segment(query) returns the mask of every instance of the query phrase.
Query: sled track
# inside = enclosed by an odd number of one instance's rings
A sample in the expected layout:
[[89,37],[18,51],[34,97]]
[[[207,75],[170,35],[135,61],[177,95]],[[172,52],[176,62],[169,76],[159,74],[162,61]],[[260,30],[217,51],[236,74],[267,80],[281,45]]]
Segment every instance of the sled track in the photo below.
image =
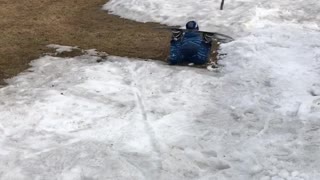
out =
[[123,70],[127,73],[128,73],[128,77],[130,77],[130,85],[132,89],[132,91],[136,99],[136,105],[139,109],[142,116],[142,118],[146,134],[148,135],[150,139],[150,143],[152,146],[153,150],[156,154],[157,158],[157,173],[153,179],[162,179],[161,176],[162,165],[161,156],[160,145],[158,144],[155,132],[150,123],[148,118],[147,111],[146,113],[144,102],[141,91],[139,88],[138,83],[136,80],[137,79],[137,75],[133,69],[129,68],[125,68],[121,65],[120,65]]

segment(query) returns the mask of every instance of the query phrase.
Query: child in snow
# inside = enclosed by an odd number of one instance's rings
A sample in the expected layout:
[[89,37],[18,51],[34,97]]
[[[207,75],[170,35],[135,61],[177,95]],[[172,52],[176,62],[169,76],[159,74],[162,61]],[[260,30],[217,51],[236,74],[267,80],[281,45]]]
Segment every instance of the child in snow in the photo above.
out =
[[170,51],[170,55],[167,62],[171,65],[186,63],[192,63],[198,65],[206,64],[208,61],[210,55],[210,51],[212,46],[212,39],[206,36],[199,32],[199,28],[198,24],[194,21],[189,21],[186,25],[186,31],[180,30],[174,30],[172,33],[172,37]]

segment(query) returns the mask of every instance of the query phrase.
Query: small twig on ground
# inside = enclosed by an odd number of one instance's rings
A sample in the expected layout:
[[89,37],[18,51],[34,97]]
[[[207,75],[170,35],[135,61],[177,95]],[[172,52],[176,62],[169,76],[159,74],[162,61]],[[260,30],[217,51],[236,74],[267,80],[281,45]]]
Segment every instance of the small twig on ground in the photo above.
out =
[[224,2],[224,0],[222,0],[221,3],[220,10],[223,10]]

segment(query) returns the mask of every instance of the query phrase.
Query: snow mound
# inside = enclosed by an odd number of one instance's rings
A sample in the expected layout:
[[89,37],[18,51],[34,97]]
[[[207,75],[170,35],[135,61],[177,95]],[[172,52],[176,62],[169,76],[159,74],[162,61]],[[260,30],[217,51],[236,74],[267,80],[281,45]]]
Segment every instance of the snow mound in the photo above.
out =
[[[110,56],[103,60],[99,57],[92,54],[71,58],[61,58],[46,56],[32,62],[32,68],[16,77],[8,80],[9,85],[0,90],[0,129],[1,139],[0,163],[1,179],[45,179],[50,176],[59,179],[79,179],[89,177],[100,179],[232,179],[236,180],[255,179],[319,179],[320,174],[314,170],[320,168],[319,158],[320,110],[320,96],[315,94],[320,88],[318,81],[320,64],[319,37],[317,33],[310,31],[300,34],[301,29],[294,25],[262,30],[235,42],[224,45],[223,51],[229,54],[220,62],[224,66],[219,73],[196,68],[168,66],[160,62],[135,60]],[[288,56],[285,51],[295,50],[297,54]],[[252,41],[257,36],[262,37],[260,41]],[[284,31],[288,33],[278,35],[277,31]],[[313,37],[308,42],[305,37]],[[278,40],[285,42],[279,45]],[[290,42],[300,41],[300,44]]]
[[192,20],[198,21],[201,30],[219,31],[236,36],[239,36],[239,32],[249,32],[255,24],[249,24],[253,20],[265,20],[276,21],[277,23],[284,22],[292,22],[306,25],[315,29],[319,30],[320,26],[320,13],[318,13],[320,6],[319,2],[316,0],[280,0],[231,0],[225,1],[225,6],[223,11],[219,10],[221,0],[165,0],[145,0],[141,1],[133,0],[111,0],[103,6],[103,8],[113,14],[129,19],[135,20],[141,22],[156,22],[169,25],[177,25],[184,26],[187,21]]

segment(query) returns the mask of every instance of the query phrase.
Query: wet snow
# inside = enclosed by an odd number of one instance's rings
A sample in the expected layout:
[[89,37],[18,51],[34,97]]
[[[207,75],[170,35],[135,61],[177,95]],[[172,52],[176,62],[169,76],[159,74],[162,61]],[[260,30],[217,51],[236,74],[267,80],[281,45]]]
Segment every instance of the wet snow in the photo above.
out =
[[57,53],[68,52],[70,52],[74,50],[74,49],[78,49],[78,47],[65,46],[61,45],[54,44],[50,44],[46,46],[49,48],[55,49]]
[[[235,1],[227,1],[223,12],[213,10],[219,7],[219,1],[181,1],[147,0],[143,1],[125,0],[111,1],[105,7],[115,14],[141,21],[152,21],[181,26],[189,17],[200,21],[200,27],[210,30],[227,30],[237,36],[236,41],[222,45],[221,52],[227,54],[220,61],[220,68],[213,72],[203,69],[169,66],[159,61],[133,59],[111,56],[101,59],[100,54],[94,50],[88,50],[86,55],[70,58],[61,58],[49,56],[42,57],[32,62],[32,67],[18,76],[8,80],[9,85],[0,90],[0,179],[162,179],[271,180],[320,180],[320,52],[319,16],[316,12],[320,5],[317,1]],[[73,49],[73,47],[53,45],[60,52]],[[197,12],[201,7],[204,12]]]
[[320,7],[318,0],[280,0],[231,0],[225,1],[224,10],[220,11],[220,4],[221,0],[182,0],[145,0],[141,1],[133,0],[111,0],[102,8],[109,11],[113,14],[126,18],[142,22],[158,22],[163,24],[184,26],[188,20],[196,20],[199,24],[201,30],[218,31],[238,37],[242,33],[246,33],[256,27],[260,20],[270,20],[276,23],[280,23],[286,21],[295,23],[319,30],[320,24],[320,15],[319,11]]

